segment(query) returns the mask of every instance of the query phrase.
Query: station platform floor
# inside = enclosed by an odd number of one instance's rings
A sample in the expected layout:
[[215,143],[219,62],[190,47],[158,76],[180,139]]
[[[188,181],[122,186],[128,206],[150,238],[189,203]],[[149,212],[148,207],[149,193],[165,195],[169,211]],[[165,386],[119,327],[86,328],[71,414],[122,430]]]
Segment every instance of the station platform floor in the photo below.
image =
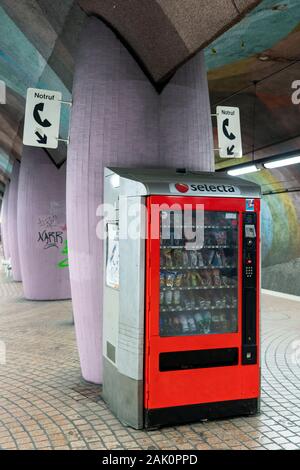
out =
[[145,432],[124,427],[111,413],[101,398],[99,386],[86,383],[81,377],[70,301],[44,302],[33,302],[22,299],[22,284],[8,281],[1,272],[0,283],[0,449],[158,449],[178,449],[182,450],[207,449],[300,449],[300,302],[264,295],[262,300],[262,393],[261,414],[257,416],[171,427]]

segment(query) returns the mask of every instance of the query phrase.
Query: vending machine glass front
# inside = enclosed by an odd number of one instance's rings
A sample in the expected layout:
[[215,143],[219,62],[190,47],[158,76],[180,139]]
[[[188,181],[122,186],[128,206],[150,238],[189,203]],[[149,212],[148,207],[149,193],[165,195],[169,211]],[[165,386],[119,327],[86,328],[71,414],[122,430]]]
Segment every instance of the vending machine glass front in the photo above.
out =
[[[198,217],[200,224],[197,220],[197,212],[195,210],[186,218],[183,211],[160,211],[160,310],[159,329],[161,337],[219,334],[226,333],[236,333],[238,322],[238,216],[238,212],[205,211],[204,217]],[[190,219],[190,225],[183,224],[185,218]],[[196,233],[200,234],[198,243],[196,239]],[[195,239],[191,240],[194,233]]]

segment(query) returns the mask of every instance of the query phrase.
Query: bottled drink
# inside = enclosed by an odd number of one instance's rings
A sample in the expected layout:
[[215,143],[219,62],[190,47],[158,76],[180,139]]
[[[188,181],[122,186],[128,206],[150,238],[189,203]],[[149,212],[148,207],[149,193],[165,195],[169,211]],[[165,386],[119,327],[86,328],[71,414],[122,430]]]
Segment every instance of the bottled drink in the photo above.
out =
[[186,317],[183,315],[182,314],[179,318],[181,325],[182,331],[184,334],[188,332],[189,332],[189,327]]
[[189,330],[191,333],[195,333],[197,331],[197,327],[194,319],[192,315],[190,315],[187,317],[187,321],[189,329]]
[[179,290],[175,290],[173,294],[173,302],[175,307],[176,307],[180,306],[181,302],[181,292]]
[[172,305],[173,296],[173,292],[171,291],[166,291],[165,296],[165,304],[168,306]]
[[209,334],[211,331],[211,322],[212,316],[210,312],[206,312],[203,314],[204,322],[204,329],[203,327],[204,334]]
[[190,259],[190,266],[193,267],[197,267],[198,265],[198,256],[196,251],[190,251],[190,255],[189,253]]
[[176,275],[175,282],[175,286],[178,287],[182,287],[184,279],[184,274],[181,272],[177,272]]
[[196,325],[198,331],[201,332],[203,331],[204,322],[202,313],[198,312],[194,315],[194,317]]

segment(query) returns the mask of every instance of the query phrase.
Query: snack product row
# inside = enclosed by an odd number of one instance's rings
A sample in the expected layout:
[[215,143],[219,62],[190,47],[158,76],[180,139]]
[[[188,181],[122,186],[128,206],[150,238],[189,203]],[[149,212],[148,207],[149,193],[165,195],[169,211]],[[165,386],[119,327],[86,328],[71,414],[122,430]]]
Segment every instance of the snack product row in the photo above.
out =
[[213,309],[237,309],[237,297],[234,295],[220,293],[221,291],[212,297],[208,295],[207,296],[203,295],[199,296],[194,291],[182,291],[178,290],[170,291],[161,291],[160,296],[160,312],[171,311],[182,311],[194,309],[208,310]]
[[224,333],[237,332],[237,323],[234,315],[223,312],[214,312],[206,311],[204,312],[197,312],[188,314],[174,315],[176,316],[165,315],[160,318],[160,336],[173,336],[186,335]]
[[160,271],[160,287],[163,288],[205,288],[213,287],[217,288],[226,287],[234,287],[237,285],[237,281],[235,277],[226,275],[219,269],[206,269],[208,270],[194,271],[183,272],[181,271]]
[[[173,246],[180,247],[184,247],[187,242],[191,242],[196,240],[196,231],[188,230],[183,231],[175,229],[162,228],[161,233],[161,245],[167,247]],[[225,246],[232,245],[234,240],[236,239],[236,230],[218,230],[206,229],[202,235],[202,240],[203,246]],[[200,235],[199,230],[202,229],[198,229],[197,235],[199,240]]]
[[162,249],[160,255],[160,263],[161,267],[169,268],[176,267],[195,267],[193,268],[202,267],[228,267],[234,264],[235,260],[232,254],[232,250],[217,249],[216,250],[210,249],[203,249],[199,251],[193,250],[169,249]]

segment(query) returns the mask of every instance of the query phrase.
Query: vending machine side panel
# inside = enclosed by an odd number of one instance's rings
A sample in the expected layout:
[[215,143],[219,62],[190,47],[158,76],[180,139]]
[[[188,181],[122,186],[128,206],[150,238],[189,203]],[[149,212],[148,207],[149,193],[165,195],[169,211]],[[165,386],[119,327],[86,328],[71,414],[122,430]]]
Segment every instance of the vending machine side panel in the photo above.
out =
[[105,180],[105,203],[111,205],[113,209],[105,222],[107,235],[104,245],[104,310],[103,333],[103,397],[120,421],[137,429],[143,428],[143,403],[144,395],[143,382],[144,360],[144,300],[145,246],[145,211],[144,198],[139,196],[127,197],[123,187],[122,178],[118,187],[110,184],[112,173],[108,171]]

